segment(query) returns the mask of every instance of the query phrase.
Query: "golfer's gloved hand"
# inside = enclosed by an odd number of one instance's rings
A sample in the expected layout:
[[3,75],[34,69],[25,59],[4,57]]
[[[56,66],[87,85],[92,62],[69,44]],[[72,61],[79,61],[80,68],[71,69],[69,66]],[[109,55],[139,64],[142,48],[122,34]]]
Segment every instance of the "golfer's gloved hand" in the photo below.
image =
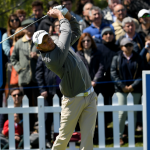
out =
[[65,16],[68,11],[68,10],[65,6],[61,5],[60,5],[53,7],[53,9],[57,9],[61,11],[61,13]]

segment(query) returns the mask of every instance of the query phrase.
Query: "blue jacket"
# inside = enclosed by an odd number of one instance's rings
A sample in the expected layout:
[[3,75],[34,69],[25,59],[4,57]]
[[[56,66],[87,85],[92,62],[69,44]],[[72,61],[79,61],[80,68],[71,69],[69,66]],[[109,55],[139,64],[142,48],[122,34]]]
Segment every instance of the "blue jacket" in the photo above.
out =
[[106,20],[102,20],[102,22],[100,26],[100,30],[96,28],[93,24],[93,23],[88,27],[82,31],[84,32],[82,33],[88,33],[92,36],[94,36],[99,39],[102,39],[101,34],[101,30],[102,32],[103,28],[108,27],[108,26],[113,29],[113,30],[115,34],[114,27],[113,28],[112,24],[108,23],[110,22]]

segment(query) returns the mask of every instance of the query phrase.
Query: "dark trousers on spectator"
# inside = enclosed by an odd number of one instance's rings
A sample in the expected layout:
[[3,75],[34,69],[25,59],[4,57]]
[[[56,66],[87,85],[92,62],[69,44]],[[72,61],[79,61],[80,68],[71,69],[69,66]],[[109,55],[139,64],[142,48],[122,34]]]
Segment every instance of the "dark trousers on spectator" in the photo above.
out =
[[[53,121],[53,113],[47,113],[45,117],[46,118],[45,123],[46,127],[45,125],[46,131],[46,138],[50,143],[51,141],[51,128]],[[54,95],[49,94],[46,100],[47,102],[47,104],[45,105],[49,106],[53,106],[53,99]],[[62,94],[58,88],[56,91],[57,96],[59,97],[59,102],[61,107],[61,102]]]
[[[28,97],[29,101],[29,105],[30,107],[33,106],[37,106],[37,98],[39,95],[39,89],[37,88],[37,84],[31,81],[28,85],[23,86],[24,92],[24,94]],[[37,115],[33,114],[31,114],[29,115],[30,121],[30,131],[34,131],[34,125],[37,120]]]

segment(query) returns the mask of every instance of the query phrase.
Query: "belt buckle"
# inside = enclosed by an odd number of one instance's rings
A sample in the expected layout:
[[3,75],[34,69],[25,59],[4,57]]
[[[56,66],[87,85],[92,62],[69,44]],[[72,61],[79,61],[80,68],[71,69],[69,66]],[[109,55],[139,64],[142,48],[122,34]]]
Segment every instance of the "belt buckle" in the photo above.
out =
[[83,96],[88,96],[88,92],[87,92],[83,94],[85,95]]

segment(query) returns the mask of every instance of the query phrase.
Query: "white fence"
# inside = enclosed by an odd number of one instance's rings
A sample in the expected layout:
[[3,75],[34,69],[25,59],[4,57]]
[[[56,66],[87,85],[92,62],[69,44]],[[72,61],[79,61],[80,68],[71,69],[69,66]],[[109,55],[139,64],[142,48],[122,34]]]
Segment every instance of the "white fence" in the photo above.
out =
[[[142,111],[144,106],[140,105],[134,105],[133,102],[133,98],[131,94],[128,95],[127,105],[125,105],[119,106],[117,97],[115,94],[113,97],[112,105],[104,105],[104,102],[101,93],[98,97],[97,107],[98,115],[98,128],[99,142],[99,146],[98,148],[94,148],[94,150],[143,150],[143,147],[135,147],[134,124],[134,111]],[[37,150],[45,150],[45,116],[44,118],[45,113],[53,113],[54,117],[54,132],[57,133],[59,132],[61,106],[60,108],[59,104],[59,100],[56,94],[53,100],[53,106],[45,106],[44,108],[44,98],[41,96],[38,97],[38,106],[36,107],[29,107],[28,99],[24,95],[22,107],[20,107],[14,108],[13,100],[12,100],[11,96],[9,97],[8,102],[8,108],[0,108],[0,114],[8,114],[9,122],[9,148],[10,150],[14,150],[15,148],[14,131],[14,113],[18,113],[23,114],[24,146],[24,150],[30,150],[29,131],[29,113],[36,113],[38,114],[39,124],[39,149],[34,149]],[[128,113],[128,139],[129,147],[120,147],[119,128],[119,124],[118,111],[127,111]],[[105,141],[104,116],[104,112],[108,112],[106,111],[112,111],[113,113],[113,135],[114,147],[110,148],[106,148],[105,145]],[[69,146],[69,150],[76,150],[80,148],[75,148],[75,143],[70,141]]]

